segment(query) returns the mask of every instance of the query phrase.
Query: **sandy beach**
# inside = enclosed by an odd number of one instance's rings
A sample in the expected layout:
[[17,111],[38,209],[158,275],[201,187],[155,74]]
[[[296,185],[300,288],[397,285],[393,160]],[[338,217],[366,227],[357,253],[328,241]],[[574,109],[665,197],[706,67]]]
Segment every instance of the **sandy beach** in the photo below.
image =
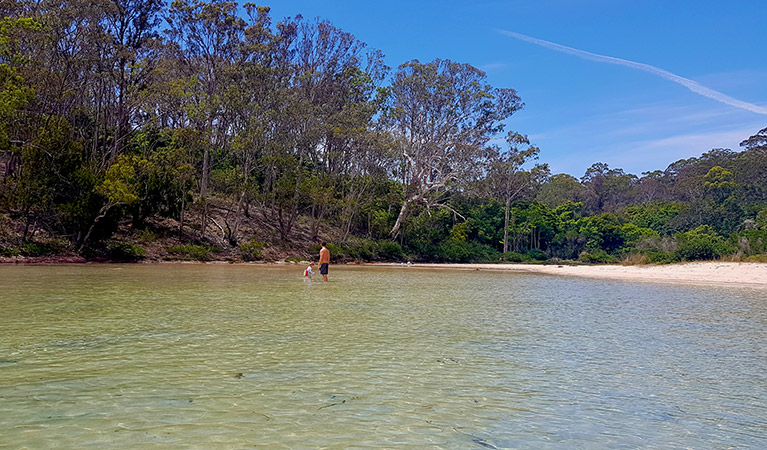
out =
[[489,270],[545,274],[549,275],[650,282],[664,282],[700,285],[731,286],[741,286],[767,289],[767,263],[707,262],[693,262],[667,265],[633,265],[629,266],[615,265],[546,265],[524,264],[409,264],[408,267],[423,268],[444,268],[474,270]]

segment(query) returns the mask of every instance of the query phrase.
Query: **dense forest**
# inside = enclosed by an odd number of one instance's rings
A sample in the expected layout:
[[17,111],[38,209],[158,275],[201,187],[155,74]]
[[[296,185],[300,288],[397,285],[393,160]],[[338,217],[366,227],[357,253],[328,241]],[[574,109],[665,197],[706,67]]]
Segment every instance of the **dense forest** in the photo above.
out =
[[214,0],[73,0],[0,0],[0,195],[0,258],[72,255],[102,260],[177,259],[269,260],[312,255],[319,240],[328,240],[335,259],[404,261],[560,261],[648,263],[706,259],[767,260],[767,127],[744,139],[739,150],[716,149],[639,176],[598,162],[581,177],[552,173],[524,132],[507,130],[510,117],[525,106],[514,89],[490,86],[484,72],[468,64],[439,59],[430,62],[408,61],[396,68],[386,67],[383,55],[327,21],[298,16],[275,21],[267,7]]

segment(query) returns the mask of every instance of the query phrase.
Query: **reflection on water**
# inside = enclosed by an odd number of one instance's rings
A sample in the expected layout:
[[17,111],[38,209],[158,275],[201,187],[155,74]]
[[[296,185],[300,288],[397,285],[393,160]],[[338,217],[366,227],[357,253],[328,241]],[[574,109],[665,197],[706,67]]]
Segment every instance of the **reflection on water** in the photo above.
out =
[[767,304],[764,291],[627,283],[492,272],[333,266],[329,283],[302,281],[302,267],[229,265],[112,266],[0,267],[0,442],[9,447],[216,448],[383,448],[767,448]]

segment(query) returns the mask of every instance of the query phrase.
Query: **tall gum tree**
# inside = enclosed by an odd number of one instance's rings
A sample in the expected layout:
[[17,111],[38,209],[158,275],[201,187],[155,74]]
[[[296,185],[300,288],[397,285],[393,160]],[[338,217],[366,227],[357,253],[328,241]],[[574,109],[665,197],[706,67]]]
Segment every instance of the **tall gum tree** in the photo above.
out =
[[504,226],[503,253],[509,252],[509,233],[511,203],[521,195],[535,186],[539,186],[543,180],[549,176],[549,170],[547,164],[537,165],[528,171],[523,170],[523,166],[529,161],[537,159],[540,151],[538,147],[531,145],[527,136],[514,132],[509,132],[507,136],[506,141],[509,147],[505,150],[495,148],[491,149],[487,174],[484,180],[484,184],[492,197],[498,198],[504,202]]
[[192,81],[186,111],[190,124],[208,138],[204,146],[200,179],[199,203],[202,207],[200,234],[204,235],[208,218],[208,207],[207,203],[209,179],[214,155],[224,151],[230,140],[231,118],[231,107],[225,94],[236,81],[242,69],[241,45],[246,22],[238,16],[238,4],[234,2],[215,0],[208,2],[200,0],[173,0],[166,17],[168,28],[165,33],[179,46],[181,59],[179,63],[188,69],[188,79]]
[[504,121],[524,106],[514,89],[494,88],[485,82],[486,74],[472,65],[438,59],[424,64],[415,59],[400,66],[392,82],[389,108],[385,119],[394,138],[401,165],[396,174],[404,186],[404,198],[399,214],[390,234],[396,237],[412,205],[421,204],[427,207],[448,207],[440,201],[441,195],[452,185],[472,177],[484,156],[487,143],[504,128]]

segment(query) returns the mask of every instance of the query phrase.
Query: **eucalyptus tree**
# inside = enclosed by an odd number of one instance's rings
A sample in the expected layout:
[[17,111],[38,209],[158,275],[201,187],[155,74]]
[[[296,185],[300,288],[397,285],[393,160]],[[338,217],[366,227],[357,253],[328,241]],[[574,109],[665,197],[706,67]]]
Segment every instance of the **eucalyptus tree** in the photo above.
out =
[[504,220],[503,253],[509,252],[509,231],[511,203],[527,191],[531,191],[534,187],[539,185],[549,174],[548,165],[537,165],[528,171],[522,169],[528,161],[537,159],[540,149],[532,145],[527,136],[514,132],[509,132],[506,139],[509,148],[503,151],[492,147],[486,176],[483,183],[491,196],[500,199],[504,202]]
[[240,51],[246,22],[238,16],[238,4],[234,2],[215,0],[208,2],[200,0],[173,0],[166,17],[168,27],[165,33],[178,45],[180,77],[186,81],[186,89],[182,89],[187,124],[203,135],[200,175],[199,200],[201,207],[200,234],[204,235],[208,219],[208,185],[214,156],[223,151],[229,142],[232,119],[231,106],[225,93],[235,85],[241,73],[243,59]]
[[622,207],[631,203],[632,190],[639,180],[635,175],[626,173],[621,169],[610,169],[607,163],[593,163],[586,171],[584,175],[581,179],[581,183],[585,186],[590,194],[585,205],[592,213],[613,212]]
[[18,148],[22,142],[18,138],[19,119],[20,114],[34,98],[34,90],[17,71],[18,60],[25,58],[19,51],[19,40],[23,39],[23,32],[40,30],[40,23],[28,18],[4,15],[0,22],[0,183],[4,182],[9,176],[13,174],[18,163]]
[[106,31],[111,40],[111,58],[107,61],[112,64],[107,69],[115,87],[109,91],[115,96],[114,105],[114,135],[109,160],[113,161],[130,139],[133,119],[142,99],[143,93],[148,87],[149,77],[157,59],[157,47],[159,38],[158,27],[161,22],[161,13],[165,2],[161,0],[111,0],[107,5],[104,22]]
[[504,121],[523,106],[514,89],[494,88],[486,83],[486,74],[472,65],[437,59],[425,64],[415,60],[400,65],[392,83],[388,112],[385,119],[394,138],[400,166],[395,173],[404,186],[404,198],[396,221],[390,232],[392,236],[398,235],[404,220],[413,204],[421,204],[427,207],[447,207],[440,198],[451,186],[471,177],[478,169],[488,141],[503,129]]
[[762,150],[767,150],[767,127],[765,127],[757,132],[757,133],[742,141],[739,145],[747,150],[757,149]]
[[264,178],[262,196],[266,210],[278,224],[282,240],[288,240],[300,213],[305,211],[311,216],[312,234],[316,235],[319,224],[333,208],[337,178],[343,174],[352,158],[350,154],[356,152],[367,139],[366,134],[375,113],[374,99],[384,71],[380,52],[365,52],[365,44],[324,20],[307,21],[298,16],[278,22],[273,50],[272,72],[278,101],[274,105],[274,136],[261,161]]
[[542,185],[536,195],[536,200],[545,204],[551,208],[555,208],[568,203],[576,203],[583,202],[587,195],[586,189],[576,178],[569,174],[561,173],[549,176],[547,180]]
[[46,1],[22,3],[25,13],[41,24],[43,32],[30,35],[21,44],[21,51],[25,57],[25,63],[19,67],[20,73],[35,90],[35,100],[28,110],[34,117],[34,127],[45,126],[49,119],[60,117],[77,126],[73,130],[81,139],[88,140],[106,124],[99,121],[99,112],[103,113],[108,108],[95,102],[105,88],[103,60],[108,57],[107,50],[109,39],[102,26],[105,10],[108,6],[107,0],[76,0],[67,2]]

